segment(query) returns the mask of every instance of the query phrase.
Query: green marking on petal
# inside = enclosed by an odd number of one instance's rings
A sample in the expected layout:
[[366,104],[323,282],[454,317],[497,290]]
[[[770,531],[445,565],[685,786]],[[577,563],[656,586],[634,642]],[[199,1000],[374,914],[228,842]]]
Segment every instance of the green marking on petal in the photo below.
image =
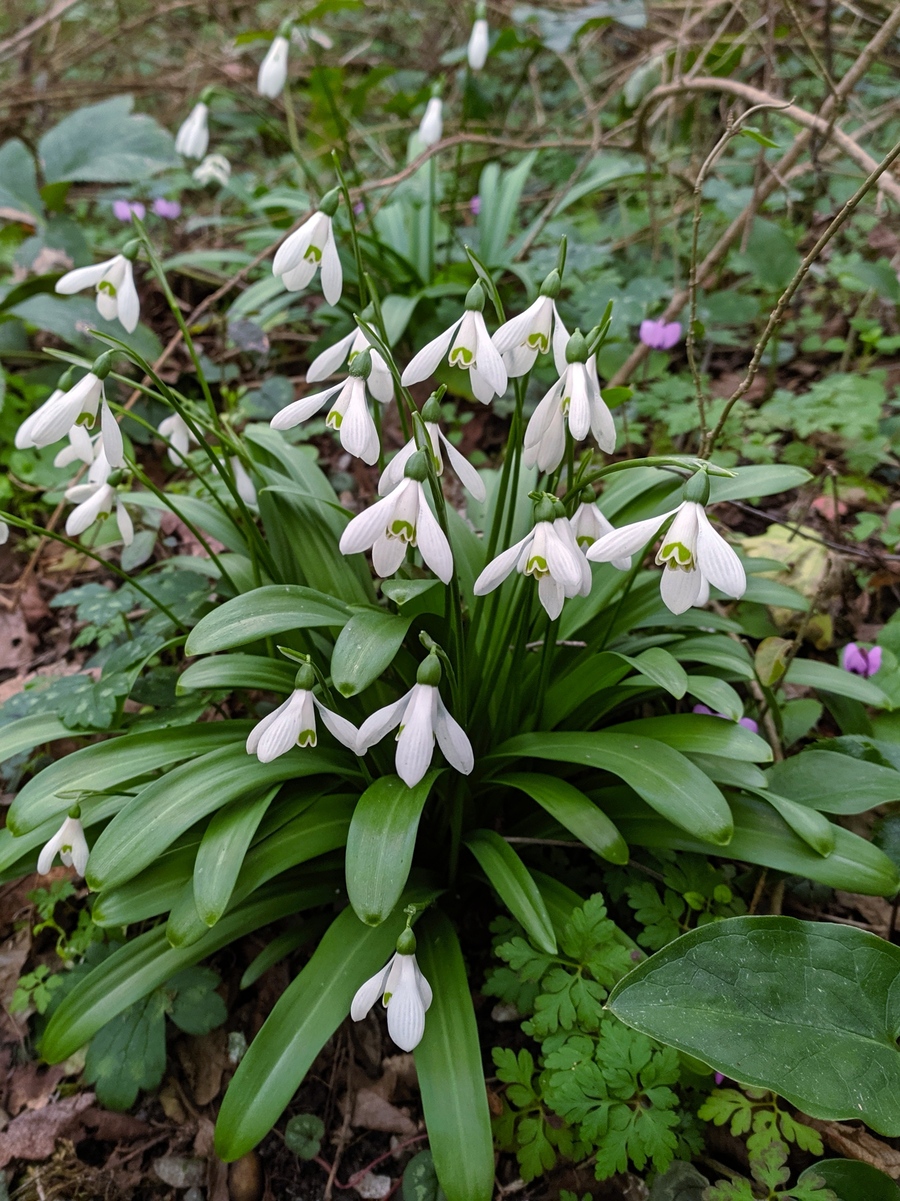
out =
[[298,746],[303,747],[310,746],[315,747],[317,743],[316,730],[308,729],[300,732],[298,739]]
[[453,349],[450,354],[449,361],[451,365],[458,365],[464,368],[470,367],[474,360],[474,353],[466,347],[462,346]]
[[591,546],[596,540],[593,536],[581,534],[577,537],[576,541],[579,548],[586,548]]
[[529,335],[525,343],[529,348],[538,350],[542,353],[546,353],[549,348],[549,338],[541,332],[536,332]]
[[416,530],[412,524],[402,519],[397,518],[392,521],[387,531],[388,536],[398,538],[404,542],[415,543]]
[[339,430],[342,424],[343,416],[337,409],[331,409],[326,418],[326,426],[335,430]]
[[304,256],[307,261],[311,261],[317,263],[321,262],[322,252],[316,245],[310,245]]
[[113,298],[117,297],[117,289],[111,281],[104,279],[99,282],[97,286],[97,291],[102,292]]
[[524,574],[529,574],[539,578],[550,573],[546,561],[542,556],[536,555],[528,559]]

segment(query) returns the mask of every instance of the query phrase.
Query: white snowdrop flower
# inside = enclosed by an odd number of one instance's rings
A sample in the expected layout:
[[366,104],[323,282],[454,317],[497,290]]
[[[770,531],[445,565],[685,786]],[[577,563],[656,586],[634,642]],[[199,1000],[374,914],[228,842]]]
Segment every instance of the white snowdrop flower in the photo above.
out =
[[488,333],[482,313],[485,297],[481,284],[476,282],[467,295],[464,314],[446,330],[416,354],[402,374],[401,381],[405,387],[429,378],[446,355],[449,364],[468,371],[472,390],[478,400],[486,404],[506,391],[508,380],[506,368]]
[[533,576],[538,582],[539,600],[552,620],[559,616],[565,599],[586,593],[590,586],[589,576],[586,589],[585,564],[576,544],[574,535],[562,505],[555,497],[545,493],[535,506],[535,524],[531,532],[488,564],[475,582],[474,595],[485,595],[500,585],[514,569],[522,574]]
[[355,753],[357,748],[358,730],[352,723],[325,707],[313,693],[315,675],[311,666],[305,665],[298,670],[294,689],[289,698],[256,725],[247,739],[246,748],[248,754],[255,754],[261,763],[268,763],[295,747],[315,747],[317,743],[316,710],[326,727],[338,741]]
[[190,428],[180,414],[176,412],[165,418],[157,427],[160,435],[167,440],[169,444],[167,454],[170,461],[176,465],[183,465],[192,442],[196,444],[197,440]]
[[371,351],[363,350],[355,356],[349,368],[350,373],[347,379],[324,390],[304,397],[286,406],[269,422],[272,428],[282,430],[291,428],[307,420],[334,398],[326,420],[328,426],[338,432],[342,446],[349,453],[371,465],[377,461],[380,447],[377,429],[366,399],[367,381],[372,369]]
[[382,579],[393,575],[404,560],[408,546],[417,547],[425,563],[444,584],[450,583],[453,573],[453,558],[449,541],[428,505],[422,483],[428,474],[424,451],[406,461],[404,477],[392,492],[352,519],[341,536],[339,547],[343,554],[359,553],[372,548],[374,570]]
[[200,184],[205,185],[215,182],[224,187],[228,184],[231,174],[231,164],[223,154],[214,153],[205,156],[202,161],[192,172],[192,178]]
[[106,458],[113,467],[124,467],[124,444],[118,424],[106,400],[103,381],[111,368],[114,352],[106,352],[96,360],[91,371],[75,384],[65,390],[57,389],[40,408],[19,426],[14,444],[20,449],[31,447],[40,448],[52,445],[66,435],[75,424],[89,426],[94,423],[99,407]]
[[440,141],[443,129],[442,112],[443,106],[442,101],[439,97],[433,96],[428,100],[425,111],[418,128],[418,137],[422,146],[426,148]]
[[435,740],[450,765],[462,774],[469,775],[474,768],[474,755],[467,735],[445,707],[439,689],[441,674],[440,663],[435,652],[430,652],[417,670],[417,682],[403,697],[370,715],[360,728],[357,748],[358,754],[363,755],[397,726],[395,768],[398,776],[411,788],[419,783],[429,769],[433,757]]
[[736,600],[742,596],[746,587],[746,575],[738,555],[710,523],[704,508],[709,496],[709,483],[706,471],[700,471],[685,483],[683,502],[674,509],[655,517],[627,525],[598,539],[587,551],[588,560],[602,562],[612,562],[641,551],[667,519],[674,517],[656,556],[656,562],[664,567],[661,580],[662,601],[671,612],[679,614],[693,606],[700,607],[708,601],[710,584]]
[[334,44],[332,38],[322,30],[316,27],[307,25],[302,27],[295,24],[291,31],[291,41],[306,53],[309,49],[309,43],[313,42],[327,50],[333,49]]
[[560,290],[560,275],[555,269],[545,278],[539,298],[522,313],[503,324],[492,336],[493,344],[501,355],[510,378],[520,377],[531,370],[539,353],[548,353],[552,349],[557,371],[561,377],[567,368],[566,351],[569,335],[559,316],[555,302]]
[[[394,397],[394,381],[386,362],[379,352],[371,345],[362,329],[357,328],[317,356],[308,369],[306,377],[308,383],[321,382],[339,370],[346,360],[350,365],[359,353],[368,349],[371,356],[371,372],[367,381],[369,393],[382,404],[388,404]],[[367,319],[365,311],[362,319]]]
[[187,158],[202,159],[206,153],[209,141],[208,120],[208,105],[201,100],[194,107],[189,115],[181,125],[176,136],[175,147],[176,152]]
[[[450,465],[464,487],[478,500],[483,501],[486,495],[485,483],[476,470],[448,439],[438,424],[441,415],[439,403],[433,394],[422,408],[422,416],[436,474],[441,475],[444,467],[443,450],[447,455]],[[411,438],[385,468],[378,485],[379,496],[387,496],[403,481],[406,464],[417,449],[415,438]]]
[[139,299],[134,282],[132,263],[124,254],[118,254],[111,259],[92,266],[75,269],[62,276],[55,285],[55,292],[62,295],[71,295],[89,287],[96,288],[96,303],[99,314],[106,320],[113,320],[117,318],[126,331],[133,332],[139,322],[140,310]]
[[88,481],[84,484],[77,484],[65,490],[65,498],[76,506],[68,516],[65,528],[70,537],[79,536],[95,523],[107,519],[115,508],[117,524],[124,544],[130,546],[134,536],[133,524],[118,490],[118,480],[113,475],[105,450],[102,446],[88,474]]
[[233,455],[229,461],[234,475],[236,488],[239,496],[248,506],[255,506],[257,502],[257,491],[250,476],[239,457]]
[[60,450],[55,457],[53,463],[54,467],[59,468],[65,467],[78,460],[89,466],[93,463],[95,456],[95,441],[99,443],[99,436],[93,439],[84,426],[77,425],[72,426],[68,432],[69,445]]
[[585,339],[576,331],[568,341],[566,355],[570,359],[563,374],[539,403],[528,423],[525,434],[523,460],[526,466],[537,466],[543,472],[555,471],[565,455],[565,438],[566,424],[574,440],[581,441],[591,432],[603,452],[610,453],[615,449],[616,431],[611,412],[602,398],[595,370],[591,371]]
[[473,71],[480,71],[484,66],[487,58],[489,47],[489,29],[483,4],[478,4],[476,11],[476,18],[473,24],[467,48],[467,58],[469,67]]
[[37,870],[39,874],[46,875],[50,870],[57,853],[63,865],[74,867],[79,876],[84,876],[89,856],[89,850],[80,819],[80,809],[76,806],[68,815],[57,832],[45,845],[41,851],[38,859]]
[[351,1004],[350,1016],[355,1022],[365,1018],[380,997],[386,1009],[388,1030],[392,1039],[402,1050],[410,1052],[418,1045],[424,1035],[425,1015],[432,1002],[434,993],[418,966],[415,954],[416,941],[408,927],[398,938],[396,952],[387,965],[362,985],[356,993]]
[[0,520],[0,545],[4,544],[8,541],[10,529],[7,523]]
[[287,80],[289,43],[287,38],[278,34],[273,40],[259,68],[257,86],[260,95],[268,98],[275,99],[281,94]]
[[298,229],[289,235],[277,250],[273,263],[273,274],[280,277],[288,291],[299,291],[306,287],[320,267],[323,293],[328,304],[336,305],[340,299],[342,290],[342,270],[334,236],[333,221],[340,199],[339,189],[334,189],[323,197],[317,212]]
[[[579,550],[586,555],[589,548],[601,537],[614,531],[614,527],[601,511],[592,496],[582,502],[570,520],[570,524]],[[612,560],[613,566],[626,572],[631,566],[631,555]]]

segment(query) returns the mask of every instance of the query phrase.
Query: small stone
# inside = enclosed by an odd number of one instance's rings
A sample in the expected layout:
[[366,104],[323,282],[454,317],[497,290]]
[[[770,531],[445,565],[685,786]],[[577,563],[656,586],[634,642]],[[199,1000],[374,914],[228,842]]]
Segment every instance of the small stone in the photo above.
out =
[[193,1186],[184,1193],[184,1201],[205,1201],[205,1195],[203,1190],[195,1186]]
[[154,1170],[156,1174],[163,1182],[176,1189],[189,1189],[200,1186],[206,1179],[206,1163],[203,1159],[174,1156],[164,1156],[154,1162]]
[[520,1020],[521,1016],[515,1005],[510,1003],[498,1003],[493,1008],[491,1012],[491,1017],[493,1021],[500,1023]]
[[390,1193],[393,1183],[391,1177],[368,1172],[359,1179],[355,1181],[353,1186],[359,1195],[366,1201],[381,1201]]
[[245,1035],[240,1031],[231,1031],[228,1036],[228,1060],[230,1064],[235,1065],[239,1064],[247,1050],[248,1044]]

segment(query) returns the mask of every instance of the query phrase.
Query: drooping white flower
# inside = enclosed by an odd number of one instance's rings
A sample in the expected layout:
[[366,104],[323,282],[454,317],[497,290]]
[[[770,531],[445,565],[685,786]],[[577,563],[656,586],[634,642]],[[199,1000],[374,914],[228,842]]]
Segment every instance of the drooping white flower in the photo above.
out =
[[17,448],[40,448],[52,445],[66,435],[74,425],[92,426],[99,408],[106,459],[114,467],[124,466],[124,445],[119,427],[106,400],[102,376],[110,369],[106,364],[102,368],[97,365],[103,360],[110,362],[105,355],[94,365],[97,370],[89,372],[76,383],[65,391],[58,389],[29,417],[19,427],[15,440]]
[[229,181],[231,173],[231,164],[223,154],[214,153],[205,156],[202,161],[194,170],[192,174],[193,179],[204,186],[213,182],[217,183],[224,187]]
[[209,141],[208,118],[208,105],[201,100],[194,107],[189,115],[181,125],[176,136],[175,147],[176,152],[188,158],[202,159],[206,153]]
[[428,147],[440,141],[443,129],[442,112],[442,99],[433,96],[428,101],[418,129],[418,137],[422,147]]
[[[671,612],[679,614],[693,606],[700,607],[708,601],[710,584],[717,587],[729,597],[740,598],[746,589],[746,575],[738,555],[710,523],[704,508],[705,500],[697,501],[694,496],[708,496],[708,482],[703,471],[685,484],[686,497],[677,508],[652,518],[627,525],[601,537],[587,551],[588,560],[602,562],[612,562],[642,550],[668,518],[675,517],[663,538],[655,561],[664,567],[661,580],[662,601]],[[705,477],[695,485],[698,476]]]
[[99,443],[100,435],[93,439],[84,426],[77,425],[72,426],[68,432],[69,445],[60,450],[55,457],[53,463],[54,467],[61,468],[69,465],[74,462],[79,461],[89,466],[93,463],[95,456],[95,443]]
[[[612,415],[602,397],[595,370],[591,372],[591,361],[578,358],[568,363],[562,375],[539,403],[531,417],[525,432],[523,460],[526,466],[537,466],[541,471],[550,472],[558,467],[564,457],[566,425],[575,441],[582,441],[590,431],[603,451],[610,453],[615,449],[616,431]],[[569,339],[568,356],[587,352],[583,339],[578,332]]]
[[374,570],[382,579],[393,575],[404,560],[409,545],[417,548],[427,566],[431,568],[442,582],[449,583],[453,573],[453,556],[448,540],[428,505],[422,483],[427,471],[424,462],[411,457],[406,464],[406,475],[391,493],[352,519],[343,532],[339,545],[343,554],[360,553],[372,547]]
[[185,461],[191,442],[197,443],[196,438],[188,425],[179,413],[175,412],[163,420],[158,427],[159,434],[168,441],[169,445],[167,451],[168,457],[173,464],[182,466]]
[[500,585],[514,569],[522,574],[533,576],[538,582],[539,600],[552,620],[559,616],[565,600],[590,590],[590,572],[585,576],[586,565],[578,549],[573,532],[560,501],[546,494],[535,506],[535,524],[531,532],[488,564],[475,582],[474,595],[485,595]]
[[371,352],[364,350],[357,354],[349,368],[350,374],[346,380],[320,392],[305,396],[282,409],[270,422],[272,428],[282,430],[291,428],[310,418],[334,397],[332,406],[326,418],[326,424],[339,433],[342,446],[352,455],[371,465],[377,461],[380,447],[377,429],[366,399],[367,377],[372,367]]
[[[436,474],[442,475],[444,466],[442,450],[445,450],[451,467],[463,485],[473,497],[481,501],[485,499],[486,491],[484,481],[473,466],[448,439],[439,426],[440,405],[432,396],[423,408],[422,413],[425,430],[428,436],[431,454]],[[378,492],[380,496],[387,496],[402,482],[406,465],[417,449],[415,438],[411,438],[394,457],[385,469],[379,481]]]
[[346,360],[350,365],[357,355],[364,350],[369,350],[371,357],[371,372],[367,381],[369,391],[374,398],[384,405],[393,399],[394,391],[393,377],[383,357],[369,342],[363,330],[358,328],[317,356],[308,369],[306,379],[310,383],[323,381],[340,369]]
[[46,843],[39,855],[37,866],[38,873],[44,875],[50,871],[54,859],[58,853],[64,866],[74,866],[77,873],[83,877],[85,873],[89,855],[89,851],[77,807],[66,818],[55,835]]
[[323,197],[318,211],[298,229],[289,235],[277,250],[273,263],[273,274],[280,277],[288,291],[298,291],[306,287],[320,267],[323,293],[328,304],[336,305],[340,299],[342,290],[342,269],[335,241],[332,220],[339,202],[339,189],[334,189]]
[[259,68],[257,86],[259,94],[265,97],[274,99],[280,95],[287,80],[289,43],[287,38],[278,34],[273,40]]
[[4,544],[8,541],[9,535],[9,527],[6,522],[0,521],[0,545]]
[[297,746],[317,746],[316,709],[327,728],[339,742],[355,752],[357,747],[358,730],[352,723],[325,707],[312,691],[315,678],[312,668],[307,666],[299,668],[294,689],[289,698],[259,722],[250,733],[245,747],[249,754],[255,754],[262,763],[270,762]]
[[133,332],[139,322],[140,310],[139,297],[134,283],[132,263],[125,255],[119,254],[110,259],[92,266],[75,269],[62,276],[55,285],[55,292],[62,295],[72,295],[88,287],[95,287],[98,313],[106,320],[118,319],[127,332]]
[[[569,521],[579,550],[586,555],[589,548],[600,538],[609,533],[615,529],[593,500],[587,500],[582,502]],[[626,572],[631,566],[631,555],[612,560],[613,566]]]
[[105,450],[101,448],[91,467],[86,484],[77,484],[65,490],[65,498],[77,506],[69,513],[65,528],[71,538],[81,534],[96,522],[105,520],[115,508],[118,528],[124,544],[130,546],[134,536],[133,524],[116,485],[110,482],[111,468]]
[[439,688],[441,669],[436,655],[432,651],[419,666],[416,683],[403,697],[370,715],[359,729],[358,752],[361,756],[399,725],[395,763],[396,774],[410,787],[414,787],[428,771],[433,756],[435,740],[450,765],[462,774],[469,775],[474,768],[474,754],[466,733],[448,711],[441,698]]
[[483,12],[479,12],[473,24],[467,48],[467,58],[469,67],[473,71],[480,71],[484,66],[487,58],[489,47],[489,27]]
[[391,1038],[402,1050],[410,1052],[418,1045],[424,1035],[425,1015],[433,1000],[432,989],[419,968],[414,953],[403,953],[398,949],[387,965],[362,985],[352,1000],[350,1014],[353,1021],[360,1021],[366,1017],[380,997],[386,1009],[388,1030]]
[[235,483],[238,494],[247,506],[255,506],[258,500],[255,484],[238,456],[232,456],[229,461],[235,478]]
[[506,368],[500,355],[490,338],[482,313],[485,296],[480,283],[475,283],[467,295],[464,314],[446,330],[416,354],[402,374],[401,381],[405,387],[427,379],[446,355],[448,363],[468,371],[472,390],[478,400],[486,404],[506,391],[508,380]]
[[557,372],[562,376],[567,368],[566,351],[569,335],[559,316],[555,302],[560,290],[560,274],[555,270],[545,278],[539,298],[522,313],[503,324],[492,336],[493,344],[501,354],[510,378],[520,377],[531,370],[539,353],[548,353],[552,347]]

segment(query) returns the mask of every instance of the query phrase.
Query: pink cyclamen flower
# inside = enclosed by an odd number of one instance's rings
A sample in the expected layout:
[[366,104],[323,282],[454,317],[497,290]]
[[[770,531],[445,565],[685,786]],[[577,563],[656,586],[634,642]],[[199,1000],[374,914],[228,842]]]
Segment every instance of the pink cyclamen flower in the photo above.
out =
[[481,196],[476,194],[477,195],[472,196],[469,202],[469,208],[472,215],[476,217],[480,214],[481,208]]
[[[702,704],[698,704],[693,707],[693,712],[696,713],[715,716],[726,720],[730,720],[727,715],[713,710]],[[738,724],[754,733],[758,733],[758,723],[750,717],[743,717],[738,720]]]
[[112,208],[114,216],[121,221],[126,222],[130,222],[132,213],[140,219],[144,218],[146,211],[144,204],[139,201],[131,201],[124,199],[118,199],[113,202]]
[[724,1074],[720,1072],[715,1072],[714,1075],[715,1083],[718,1088],[724,1082],[725,1078]]
[[663,319],[654,320],[646,319],[641,322],[639,335],[640,341],[651,349],[666,350],[670,349],[676,345],[682,335],[682,328],[679,322],[666,323]]
[[879,671],[882,661],[882,649],[877,646],[867,649],[852,641],[844,647],[841,659],[841,666],[847,671],[868,678],[875,675]]
[[178,201],[165,199],[167,198],[159,197],[153,201],[152,210],[156,215],[168,220],[176,219],[181,215],[182,207]]

